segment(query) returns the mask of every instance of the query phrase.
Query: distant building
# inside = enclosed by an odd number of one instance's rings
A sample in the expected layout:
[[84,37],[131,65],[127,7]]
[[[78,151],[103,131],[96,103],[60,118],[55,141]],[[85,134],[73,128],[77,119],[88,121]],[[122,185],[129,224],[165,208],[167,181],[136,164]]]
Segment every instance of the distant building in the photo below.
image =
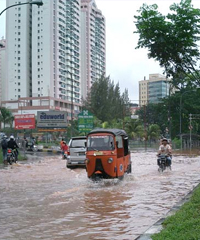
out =
[[149,74],[149,78],[147,81],[146,79],[139,81],[139,100],[140,106],[146,105],[148,103],[157,103],[163,98],[169,95],[170,87],[170,80],[165,77],[164,75],[158,74]]
[[130,108],[131,114],[135,114],[136,111],[140,109],[138,108],[140,108],[138,103],[130,103]]

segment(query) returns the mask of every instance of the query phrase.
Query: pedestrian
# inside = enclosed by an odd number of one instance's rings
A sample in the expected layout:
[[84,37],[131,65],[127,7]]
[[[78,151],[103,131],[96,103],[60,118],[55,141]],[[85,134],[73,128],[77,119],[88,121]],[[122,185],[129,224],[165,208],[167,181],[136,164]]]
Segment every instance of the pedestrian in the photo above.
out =
[[5,135],[4,134],[3,139],[1,143],[2,150],[3,156],[3,160],[4,164],[6,164],[7,158],[7,149],[8,147],[7,136]]
[[22,146],[24,150],[27,148],[28,148],[28,142],[25,136],[24,139],[22,141]]

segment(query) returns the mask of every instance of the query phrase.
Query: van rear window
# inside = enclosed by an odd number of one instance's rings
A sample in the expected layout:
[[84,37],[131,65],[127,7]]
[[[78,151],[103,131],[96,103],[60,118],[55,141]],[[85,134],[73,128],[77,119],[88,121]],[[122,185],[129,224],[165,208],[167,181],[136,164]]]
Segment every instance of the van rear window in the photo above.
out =
[[80,148],[85,147],[85,145],[86,139],[74,139],[76,140],[72,140],[70,147],[76,148]]

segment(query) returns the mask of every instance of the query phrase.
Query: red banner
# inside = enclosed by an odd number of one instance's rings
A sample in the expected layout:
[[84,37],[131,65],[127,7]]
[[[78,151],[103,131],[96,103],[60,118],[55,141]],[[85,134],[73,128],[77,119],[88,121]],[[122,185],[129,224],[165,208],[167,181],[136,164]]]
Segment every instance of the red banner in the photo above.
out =
[[14,117],[15,129],[19,130],[24,129],[35,129],[35,114],[23,114],[19,115],[15,115]]

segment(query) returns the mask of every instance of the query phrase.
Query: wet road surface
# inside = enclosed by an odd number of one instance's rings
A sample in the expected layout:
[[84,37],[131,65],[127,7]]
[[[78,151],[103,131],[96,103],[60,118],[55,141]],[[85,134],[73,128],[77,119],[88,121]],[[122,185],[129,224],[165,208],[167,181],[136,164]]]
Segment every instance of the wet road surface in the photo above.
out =
[[35,155],[31,156],[28,162],[20,163],[0,169],[0,239],[12,240],[37,239],[98,240],[132,240],[140,235],[159,219],[165,215],[170,209],[175,204],[180,200],[200,182],[200,157],[174,156],[173,161],[172,171],[167,171],[161,174],[157,170],[155,152],[136,152],[132,154],[133,167],[132,165],[132,174],[126,176],[122,181],[114,180],[106,180],[96,183],[90,181],[87,177],[85,169],[80,169],[70,170],[65,167],[66,162],[58,155]]

